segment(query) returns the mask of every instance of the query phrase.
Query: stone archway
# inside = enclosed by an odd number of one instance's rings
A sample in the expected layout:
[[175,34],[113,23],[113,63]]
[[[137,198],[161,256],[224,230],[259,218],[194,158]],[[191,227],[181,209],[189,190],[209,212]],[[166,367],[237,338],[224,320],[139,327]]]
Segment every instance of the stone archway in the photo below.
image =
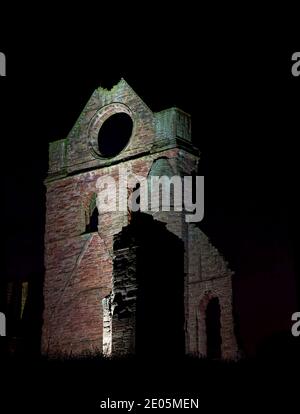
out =
[[200,302],[196,316],[197,320],[197,351],[198,355],[213,358],[223,358],[222,347],[222,310],[219,297],[214,291],[207,291],[203,296]]
[[208,358],[215,359],[220,359],[222,355],[221,346],[222,342],[221,333],[221,311],[218,296],[210,299],[207,305],[205,313],[206,340],[206,354]]
[[[235,359],[237,355],[237,344],[235,339],[234,330],[231,299],[228,294],[217,289],[215,290],[210,290],[205,292],[200,300],[196,314],[197,338],[197,354],[201,356],[224,359]],[[212,336],[208,341],[207,334],[207,313],[212,313],[217,312],[211,319],[210,324],[217,326],[210,328],[213,331]],[[211,351],[212,343],[210,342],[217,342],[217,347],[208,354],[208,347]],[[209,309],[211,306],[213,309]]]

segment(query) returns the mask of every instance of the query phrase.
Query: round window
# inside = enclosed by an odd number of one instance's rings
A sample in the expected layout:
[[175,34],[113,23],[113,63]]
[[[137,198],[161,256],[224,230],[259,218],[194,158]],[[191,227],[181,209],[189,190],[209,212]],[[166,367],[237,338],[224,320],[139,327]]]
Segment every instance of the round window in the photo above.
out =
[[131,136],[133,127],[133,122],[130,116],[124,112],[120,112],[113,115],[106,119],[102,125],[99,131],[98,136],[98,149],[101,155],[105,157],[111,157],[115,156],[121,152],[127,145]]

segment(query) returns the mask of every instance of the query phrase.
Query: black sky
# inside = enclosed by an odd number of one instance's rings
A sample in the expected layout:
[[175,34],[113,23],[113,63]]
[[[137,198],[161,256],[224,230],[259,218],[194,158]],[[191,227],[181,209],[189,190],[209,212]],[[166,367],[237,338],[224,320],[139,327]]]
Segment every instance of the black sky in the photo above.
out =
[[123,77],[154,112],[175,105],[192,114],[193,141],[201,150],[200,173],[205,176],[205,217],[200,226],[225,256],[234,272],[234,293],[236,316],[241,341],[247,353],[251,353],[271,335],[289,330],[291,313],[297,311],[296,292],[296,276],[298,268],[296,244],[297,234],[297,140],[299,117],[300,78],[293,78],[291,74],[291,54],[298,49],[293,38],[283,38],[277,33],[272,34],[268,29],[258,32],[253,27],[239,32],[226,28],[214,33],[194,26],[183,33],[175,25],[159,33],[155,30],[145,33],[140,26],[114,36],[100,25],[97,36],[92,31],[73,35],[67,29],[63,35],[55,33],[54,28],[45,36],[39,31],[16,38],[12,36],[9,42],[0,44],[0,49],[7,55],[7,77],[0,79],[1,102],[2,176],[4,188],[3,238],[5,242],[5,277],[20,278],[43,271],[43,236],[45,193],[43,181],[47,173],[48,143],[67,135],[93,91],[99,85],[110,88]]

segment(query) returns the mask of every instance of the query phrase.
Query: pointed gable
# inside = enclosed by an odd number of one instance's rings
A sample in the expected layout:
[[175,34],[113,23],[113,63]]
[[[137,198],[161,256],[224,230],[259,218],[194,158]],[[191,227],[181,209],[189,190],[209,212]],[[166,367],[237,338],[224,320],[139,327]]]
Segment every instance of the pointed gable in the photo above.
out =
[[[154,141],[155,131],[155,125],[153,113],[137,94],[133,90],[123,78],[122,80],[110,90],[100,87],[95,90],[83,110],[78,119],[65,140],[61,140],[50,144],[50,152],[49,173],[64,175],[78,171],[91,169],[109,165],[150,151]],[[131,136],[126,147],[119,153],[115,156],[109,158],[105,156],[99,151],[98,142],[98,135],[101,128],[105,121],[112,116],[119,113],[123,113],[131,118],[133,126]]]

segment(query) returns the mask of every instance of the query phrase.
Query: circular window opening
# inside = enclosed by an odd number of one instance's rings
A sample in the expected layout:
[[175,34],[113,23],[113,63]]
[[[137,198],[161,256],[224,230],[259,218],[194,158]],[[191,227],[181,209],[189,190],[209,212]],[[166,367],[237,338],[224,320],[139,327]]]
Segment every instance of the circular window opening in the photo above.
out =
[[131,118],[128,114],[124,113],[116,113],[108,118],[103,124],[100,129],[98,135],[98,148],[100,153],[105,157],[111,157],[116,155],[120,153],[126,146],[131,136],[133,127],[133,122]]

